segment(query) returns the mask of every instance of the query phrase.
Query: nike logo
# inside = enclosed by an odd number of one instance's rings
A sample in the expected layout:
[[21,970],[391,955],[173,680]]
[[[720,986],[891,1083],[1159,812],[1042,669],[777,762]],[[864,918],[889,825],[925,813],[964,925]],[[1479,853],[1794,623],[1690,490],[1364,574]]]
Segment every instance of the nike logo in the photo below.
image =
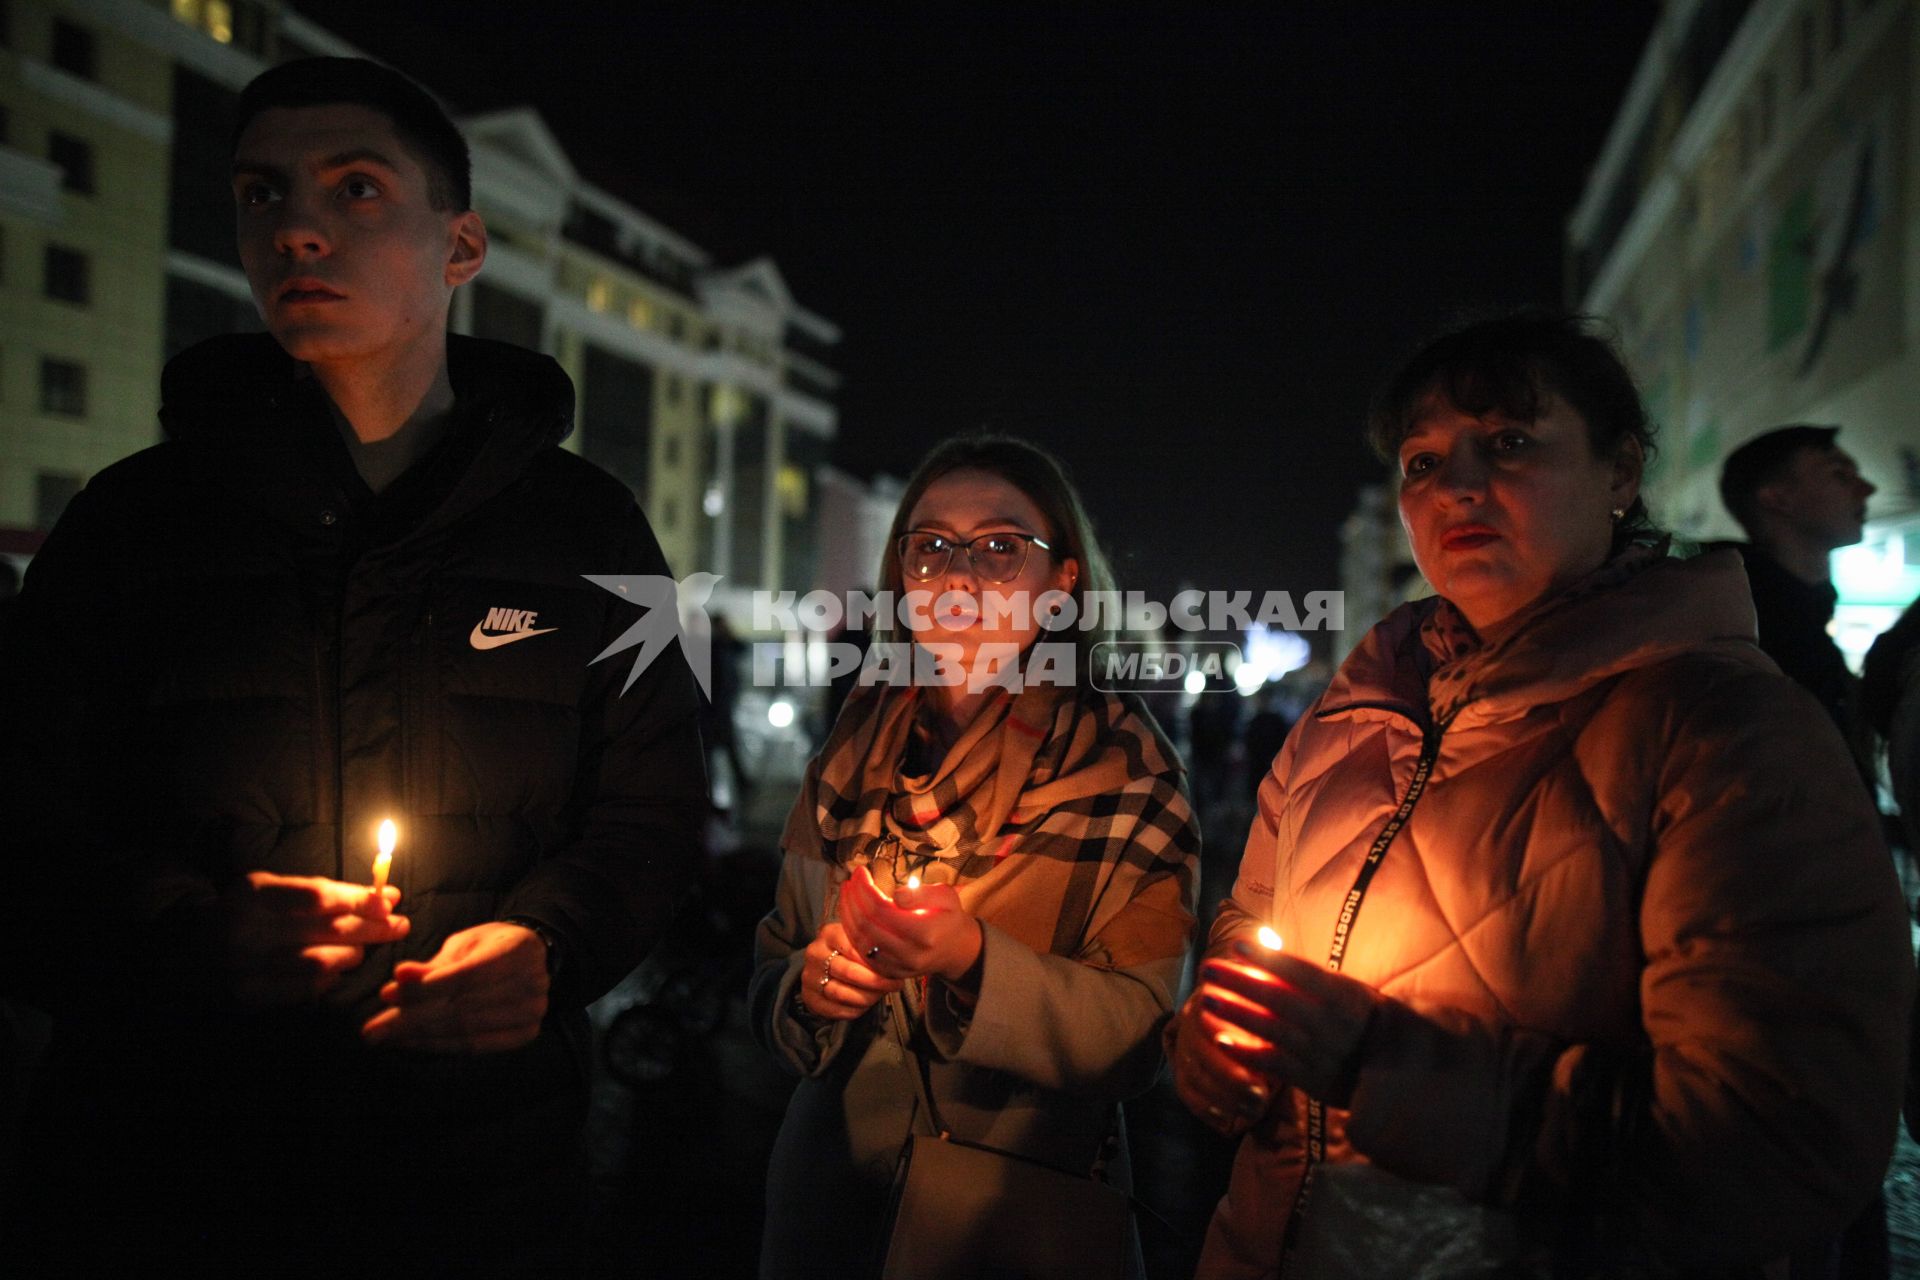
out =
[[535,628],[538,614],[533,611],[498,608],[490,608],[485,618],[475,626],[469,637],[472,648],[484,651],[557,630],[557,628]]

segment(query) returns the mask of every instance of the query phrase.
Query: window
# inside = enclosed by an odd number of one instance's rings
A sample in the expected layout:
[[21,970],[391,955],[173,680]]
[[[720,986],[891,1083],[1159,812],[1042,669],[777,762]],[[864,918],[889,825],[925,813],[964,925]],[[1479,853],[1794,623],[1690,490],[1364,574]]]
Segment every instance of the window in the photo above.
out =
[[173,138],[167,183],[168,246],[220,263],[239,267],[235,242],[229,137],[238,94],[176,62],[173,77]]
[[57,18],[53,21],[51,60],[55,66],[78,77],[89,80],[96,80],[98,55],[96,37],[92,31],[64,19]]
[[265,53],[269,25],[264,9],[252,0],[171,0],[170,9],[177,20],[206,34],[219,43],[235,45],[255,53]]
[[36,477],[36,527],[41,530],[51,529],[72,499],[83,488],[82,476],[67,473],[39,472]]
[[87,370],[79,363],[43,357],[40,366],[40,406],[43,413],[77,417],[85,417],[87,404]]
[[83,305],[90,302],[90,264],[86,254],[58,245],[50,244],[46,247],[44,262],[44,295],[51,299]]
[[50,134],[48,154],[49,160],[63,169],[62,185],[65,190],[90,195],[96,193],[93,152],[90,143],[56,131]]

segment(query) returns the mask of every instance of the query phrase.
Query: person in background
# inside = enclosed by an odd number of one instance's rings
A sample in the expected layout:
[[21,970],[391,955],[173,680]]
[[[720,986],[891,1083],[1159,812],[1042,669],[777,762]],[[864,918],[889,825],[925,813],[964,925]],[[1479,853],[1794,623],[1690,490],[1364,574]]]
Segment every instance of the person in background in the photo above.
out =
[[1869,498],[1877,489],[1861,475],[1853,458],[1836,444],[1838,427],[1791,425],[1764,432],[1737,448],[1723,463],[1719,484],[1724,505],[1749,536],[1748,544],[1734,544],[1743,557],[1756,611],[1759,647],[1790,677],[1809,690],[1835,720],[1870,780],[1873,772],[1858,700],[1858,685],[1828,630],[1838,599],[1828,568],[1832,551],[1861,541]]
[[1830,718],[1758,650],[1744,572],[1730,551],[1672,559],[1639,495],[1653,430],[1612,346],[1577,317],[1528,311],[1468,324],[1422,347],[1388,382],[1370,418],[1371,442],[1401,469],[1400,514],[1433,597],[1402,606],[1370,631],[1292,734],[1264,784],[1235,887],[1212,931],[1198,989],[1169,1031],[1177,1090],[1198,1116],[1242,1142],[1199,1267],[1203,1277],[1316,1276],[1743,1274],[1788,1261],[1825,1275],[1838,1237],[1879,1191],[1899,1109],[1912,976],[1906,921],[1875,815]]
[[[864,1275],[880,1246],[896,1164],[909,1133],[927,1131],[910,1074],[924,1060],[928,1090],[953,1135],[1127,1187],[1131,1175],[1117,1104],[1149,1087],[1162,1064],[1159,1030],[1177,1002],[1191,942],[1199,841],[1180,761],[1134,699],[1043,677],[1006,688],[879,679],[874,669],[849,697],[807,774],[782,838],[783,864],[775,903],[758,930],[749,1010],[757,1036],[800,1079],[771,1157],[761,1263],[763,1277]],[[962,671],[985,671],[995,646],[1033,675],[1063,647],[1075,673],[1100,633],[1042,643],[1045,593],[1064,592],[1083,608],[1090,593],[1106,589],[1107,573],[1079,499],[1053,457],[1019,438],[986,436],[952,440],[933,451],[908,483],[891,528],[879,583],[892,600],[914,591],[938,598],[907,634],[880,632],[872,655],[944,652]],[[981,604],[989,590],[1016,604],[1008,615]]]
[[[585,1212],[586,1004],[623,977],[665,927],[696,862],[706,798],[693,680],[677,646],[629,679],[628,663],[591,661],[635,621],[633,608],[582,575],[672,576],[627,487],[558,446],[572,424],[573,386],[550,357],[447,333],[450,302],[487,256],[463,139],[428,94],[390,69],[359,59],[290,61],[260,74],[240,95],[231,156],[238,253],[268,333],[214,338],[170,360],[161,386],[165,441],[103,471],[71,502],[29,570],[1,708],[9,755],[6,980],[53,1015],[52,1045],[35,1085],[21,1181],[29,1204],[4,1229],[20,1274],[445,1275],[566,1274]],[[388,887],[367,884],[382,818],[399,825]]]

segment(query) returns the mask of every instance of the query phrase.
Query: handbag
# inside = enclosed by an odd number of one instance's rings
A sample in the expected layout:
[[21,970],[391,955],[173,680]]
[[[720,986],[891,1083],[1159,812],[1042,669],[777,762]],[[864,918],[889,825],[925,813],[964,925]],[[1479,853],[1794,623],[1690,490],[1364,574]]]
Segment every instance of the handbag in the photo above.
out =
[[896,1168],[878,1274],[882,1280],[978,1280],[982,1277],[1029,1280],[1122,1280],[1134,1248],[1130,1196],[1105,1182],[1002,1149],[955,1138],[940,1119],[927,1081],[927,1063],[905,1038],[906,1017],[897,997],[891,998],[921,1105],[933,1133],[909,1135]]

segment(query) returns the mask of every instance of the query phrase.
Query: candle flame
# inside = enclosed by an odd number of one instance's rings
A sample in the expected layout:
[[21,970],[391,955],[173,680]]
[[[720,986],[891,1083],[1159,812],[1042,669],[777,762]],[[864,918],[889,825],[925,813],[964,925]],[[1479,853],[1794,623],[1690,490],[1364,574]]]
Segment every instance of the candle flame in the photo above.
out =
[[1257,936],[1261,945],[1269,950],[1278,951],[1283,949],[1283,941],[1280,935],[1269,926],[1263,925],[1259,928]]
[[373,899],[380,900],[388,880],[393,850],[397,841],[397,827],[391,819],[382,821],[378,831],[378,853],[373,863],[372,876]]
[[913,874],[907,879],[906,887],[911,890],[918,890],[921,886],[921,882],[920,878],[917,874]]

